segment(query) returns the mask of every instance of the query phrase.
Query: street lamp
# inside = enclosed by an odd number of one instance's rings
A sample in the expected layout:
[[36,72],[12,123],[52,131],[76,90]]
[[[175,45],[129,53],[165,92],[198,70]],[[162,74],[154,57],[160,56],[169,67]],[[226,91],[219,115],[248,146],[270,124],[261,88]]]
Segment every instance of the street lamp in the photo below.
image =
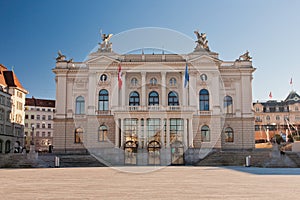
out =
[[35,129],[34,124],[31,125],[32,131],[31,144],[32,145],[34,145],[34,127]]

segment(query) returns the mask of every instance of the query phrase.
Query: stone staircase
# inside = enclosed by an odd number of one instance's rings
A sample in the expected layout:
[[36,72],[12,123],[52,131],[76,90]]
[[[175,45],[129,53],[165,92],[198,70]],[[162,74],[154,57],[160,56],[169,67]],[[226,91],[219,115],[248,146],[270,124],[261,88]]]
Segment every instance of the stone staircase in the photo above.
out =
[[297,166],[298,167],[300,167],[300,154],[299,153],[291,152],[286,152],[285,155],[289,157]]
[[206,157],[194,165],[197,166],[243,166],[245,165],[245,161],[247,156],[251,156],[251,160],[250,165],[253,166],[260,167],[264,167],[264,164],[266,160],[270,158],[270,155],[271,151],[267,149],[268,150],[263,149],[265,150],[241,151],[233,151],[235,150],[229,151],[221,151],[213,152]]
[[60,167],[105,167],[105,165],[99,161],[94,157],[92,155],[86,154],[75,154],[73,155],[56,155],[59,157],[60,161]]
[[0,168],[30,168],[37,167],[38,165],[38,163],[31,159],[28,159],[26,154],[22,154],[18,153],[14,154],[15,153],[11,153],[9,154],[4,154],[0,156]]

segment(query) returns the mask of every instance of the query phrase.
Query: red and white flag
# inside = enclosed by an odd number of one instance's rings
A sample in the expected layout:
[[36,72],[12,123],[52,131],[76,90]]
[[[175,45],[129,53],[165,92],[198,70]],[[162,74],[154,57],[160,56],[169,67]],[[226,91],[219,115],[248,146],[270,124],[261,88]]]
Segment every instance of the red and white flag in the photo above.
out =
[[269,97],[271,100],[272,96],[272,92],[269,93]]
[[122,77],[121,64],[119,64],[118,71],[118,81],[119,89],[123,88],[122,87]]

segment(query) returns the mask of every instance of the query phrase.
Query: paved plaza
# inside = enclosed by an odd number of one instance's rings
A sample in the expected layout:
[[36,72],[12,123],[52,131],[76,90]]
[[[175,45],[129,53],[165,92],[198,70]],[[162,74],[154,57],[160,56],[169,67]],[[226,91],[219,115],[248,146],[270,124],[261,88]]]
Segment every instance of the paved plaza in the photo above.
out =
[[167,167],[159,169],[148,167],[121,167],[117,169],[103,167],[101,168],[60,168],[38,169],[0,169],[1,188],[0,193],[0,199],[20,199],[24,200],[29,199],[68,199],[72,200],[93,199],[185,199],[271,199],[299,199],[300,193],[300,169],[283,169],[232,167]]

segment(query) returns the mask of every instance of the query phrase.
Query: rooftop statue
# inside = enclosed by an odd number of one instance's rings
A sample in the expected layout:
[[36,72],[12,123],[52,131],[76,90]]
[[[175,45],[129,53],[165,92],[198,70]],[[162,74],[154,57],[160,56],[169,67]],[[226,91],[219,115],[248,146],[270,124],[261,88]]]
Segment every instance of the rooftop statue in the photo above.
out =
[[200,50],[201,48],[206,50],[209,51],[210,51],[208,45],[208,40],[206,38],[206,33],[201,33],[200,35],[199,31],[194,31],[194,33],[195,33],[197,37],[197,41],[194,41],[198,44],[197,45],[195,49],[196,50]]
[[57,62],[61,61],[65,61],[66,60],[66,56],[62,54],[60,50],[58,52],[58,57],[57,55],[56,60]]
[[251,61],[252,57],[248,55],[250,54],[249,53],[247,50],[244,54],[240,55],[238,59],[236,60],[239,61]]
[[101,31],[102,42],[98,44],[100,44],[100,46],[99,50],[104,51],[111,52],[112,50],[112,43],[109,41],[113,35],[114,34],[102,34],[102,33]]

